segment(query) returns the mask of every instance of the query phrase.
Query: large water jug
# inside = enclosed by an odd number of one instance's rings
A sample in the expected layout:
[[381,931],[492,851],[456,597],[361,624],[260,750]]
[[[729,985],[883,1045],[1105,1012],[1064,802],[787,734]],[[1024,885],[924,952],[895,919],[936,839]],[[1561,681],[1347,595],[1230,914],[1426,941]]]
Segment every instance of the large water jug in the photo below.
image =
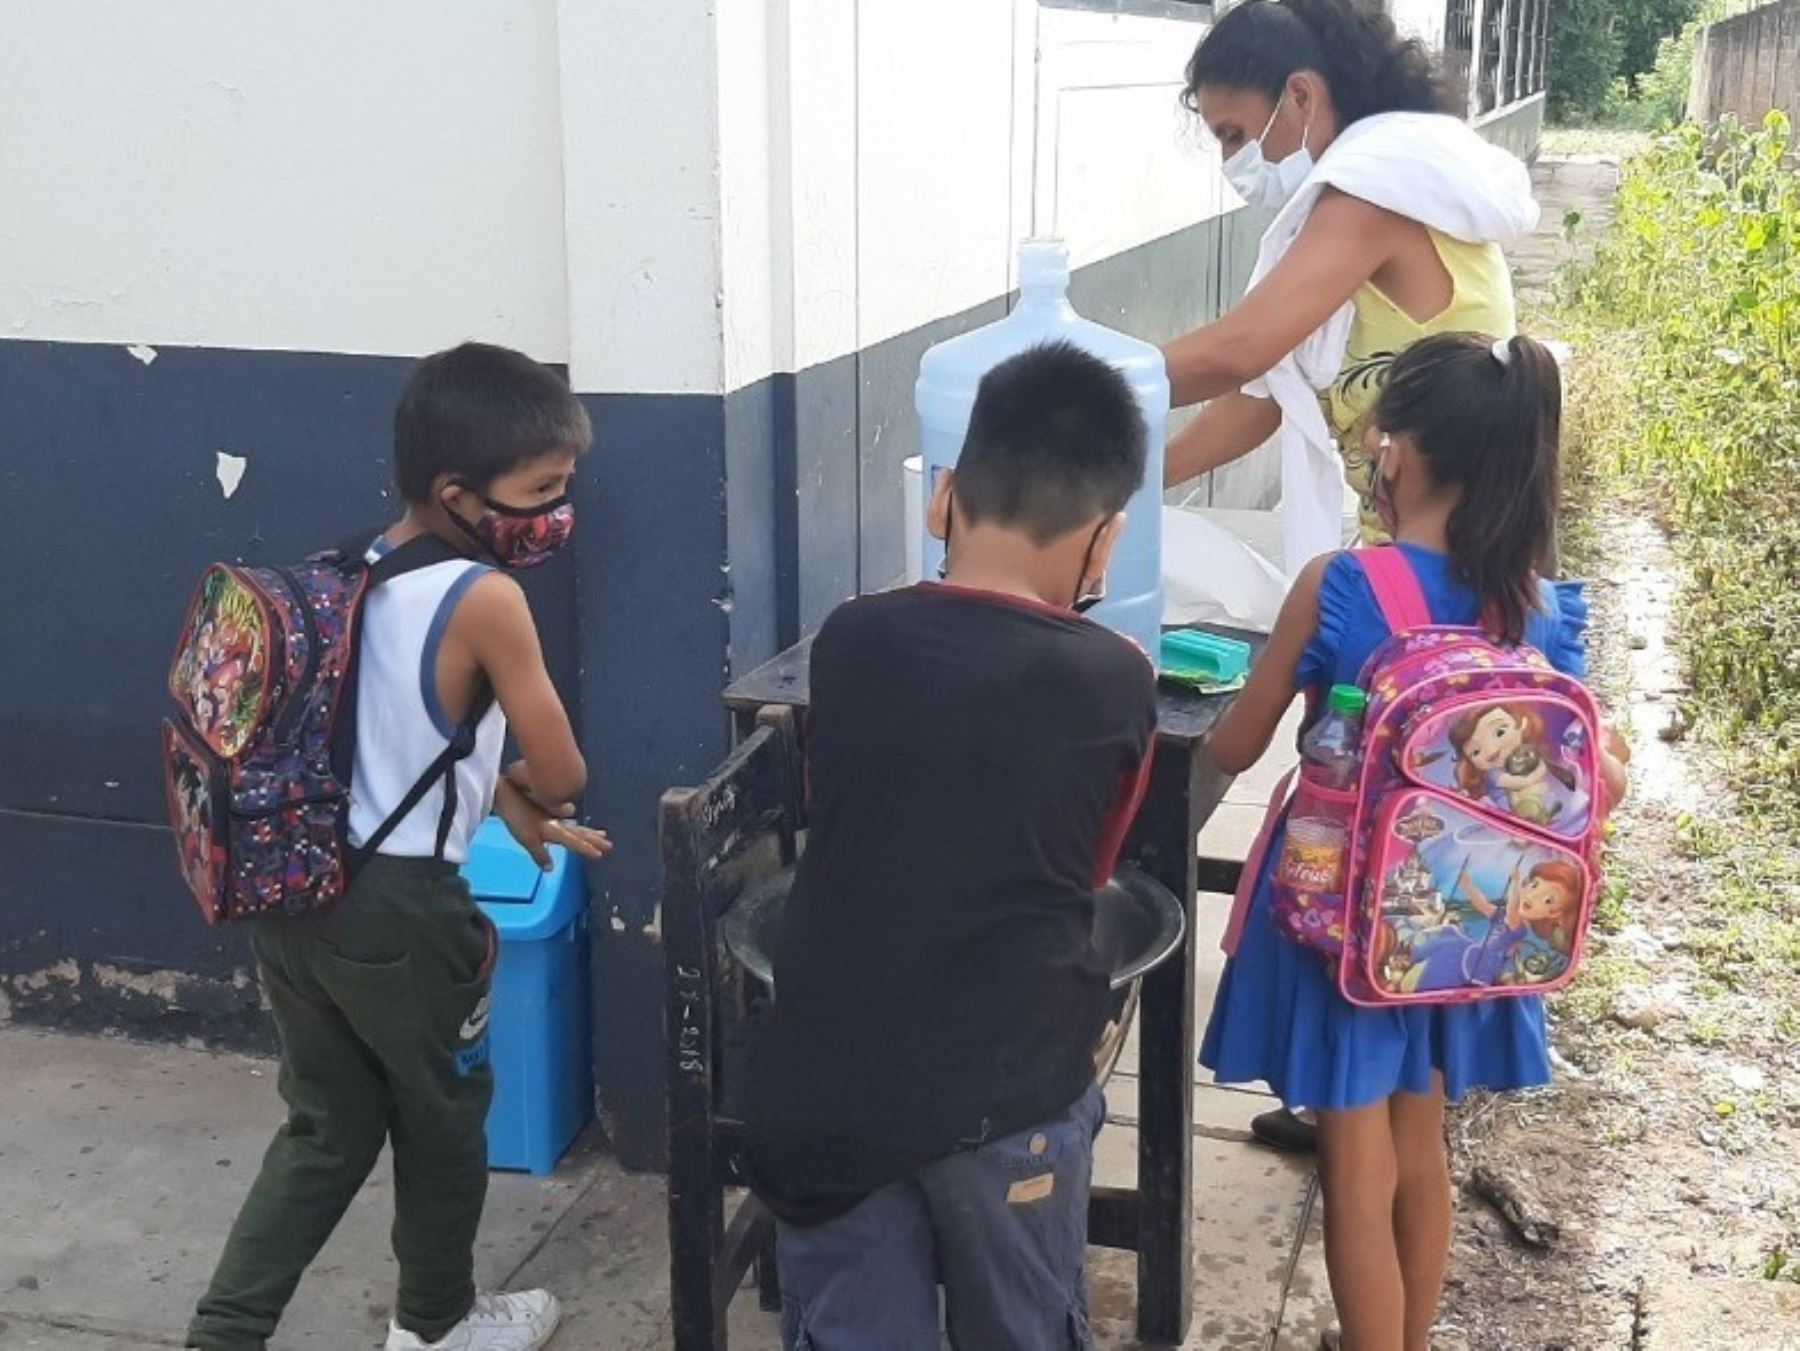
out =
[[[1156,662],[1164,607],[1161,576],[1162,468],[1171,393],[1160,349],[1079,317],[1068,300],[1069,260],[1061,240],[1024,241],[1019,252],[1020,299],[1007,318],[933,347],[924,355],[916,388],[923,460],[920,490],[928,499],[941,470],[954,467],[964,441],[981,377],[999,363],[1031,347],[1050,341],[1067,341],[1109,362],[1126,378],[1143,411],[1148,449],[1145,484],[1127,505],[1127,522],[1107,573],[1107,599],[1092,612],[1094,618],[1133,639]],[[944,557],[943,544],[927,535],[921,543],[921,563],[925,577],[935,576]]]

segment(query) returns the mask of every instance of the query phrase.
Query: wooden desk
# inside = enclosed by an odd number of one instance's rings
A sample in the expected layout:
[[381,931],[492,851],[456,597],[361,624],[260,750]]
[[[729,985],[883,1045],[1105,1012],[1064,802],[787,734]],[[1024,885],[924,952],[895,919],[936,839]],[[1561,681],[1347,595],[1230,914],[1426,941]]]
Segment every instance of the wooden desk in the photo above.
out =
[[[1125,847],[1124,860],[1155,878],[1182,902],[1187,924],[1181,951],[1145,977],[1140,999],[1139,1154],[1137,1188],[1095,1187],[1090,1209],[1090,1243],[1138,1254],[1138,1333],[1143,1340],[1176,1344],[1186,1339],[1192,1314],[1192,1115],[1197,1053],[1195,995],[1195,903],[1199,889],[1231,891],[1236,885],[1236,867],[1229,864],[1203,864],[1196,852],[1197,834],[1222,800],[1231,782],[1204,753],[1205,739],[1230,702],[1231,695],[1204,696],[1162,684],[1159,688],[1158,747],[1147,799]],[[725,698],[741,737],[751,733],[764,706],[807,709],[810,642],[790,649],[726,689]],[[1264,636],[1219,629],[1261,650]]]

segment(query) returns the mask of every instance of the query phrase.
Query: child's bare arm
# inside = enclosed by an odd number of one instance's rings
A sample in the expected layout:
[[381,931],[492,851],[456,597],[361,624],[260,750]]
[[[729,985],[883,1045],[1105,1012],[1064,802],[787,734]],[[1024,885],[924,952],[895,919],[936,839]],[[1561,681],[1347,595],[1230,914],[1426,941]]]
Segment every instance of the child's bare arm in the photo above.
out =
[[1629,774],[1625,764],[1608,747],[1601,750],[1601,773],[1606,788],[1608,805],[1616,806],[1624,801],[1629,791]]
[[1214,729],[1208,744],[1214,762],[1226,773],[1237,774],[1249,769],[1267,750],[1295,694],[1295,675],[1301,658],[1316,629],[1319,617],[1319,592],[1329,555],[1307,565],[1289,593],[1264,653],[1256,663],[1246,685]]
[[574,801],[586,785],[587,772],[566,711],[550,679],[528,602],[516,582],[501,574],[488,574],[473,586],[455,613],[450,639],[460,638],[471,656],[473,668],[487,679],[523,754],[530,795],[550,809]]
[[494,809],[515,839],[544,870],[549,871],[553,862],[547,846],[560,845],[586,858],[601,859],[612,851],[612,842],[606,832],[577,824],[564,818],[574,810],[571,804],[562,804],[554,811],[541,805],[525,791],[509,780],[502,779],[497,786]]

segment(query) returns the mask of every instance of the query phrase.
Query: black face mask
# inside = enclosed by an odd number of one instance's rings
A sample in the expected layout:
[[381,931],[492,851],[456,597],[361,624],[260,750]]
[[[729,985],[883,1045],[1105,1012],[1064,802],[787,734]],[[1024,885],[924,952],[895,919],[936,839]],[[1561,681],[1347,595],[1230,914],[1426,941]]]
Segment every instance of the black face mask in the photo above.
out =
[[1104,601],[1107,595],[1107,587],[1104,573],[1098,580],[1093,591],[1080,594],[1079,589],[1086,577],[1088,569],[1101,536],[1110,522],[1102,522],[1096,530],[1086,550],[1077,584],[1078,592],[1070,607],[1078,614],[1086,614]]

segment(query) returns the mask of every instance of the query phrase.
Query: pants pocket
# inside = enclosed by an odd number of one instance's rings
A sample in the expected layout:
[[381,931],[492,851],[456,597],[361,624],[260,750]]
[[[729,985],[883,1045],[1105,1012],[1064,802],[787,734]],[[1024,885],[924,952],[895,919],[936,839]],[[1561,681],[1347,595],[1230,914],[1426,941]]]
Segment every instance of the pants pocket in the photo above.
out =
[[473,913],[473,922],[477,937],[479,954],[475,975],[469,983],[479,985],[491,979],[499,955],[499,943],[497,927],[484,911],[476,907]]
[[417,974],[411,954],[378,961],[351,956],[322,941],[316,946],[311,964],[315,976],[332,1002],[361,1037],[375,1047],[405,1043],[417,1037],[425,1020],[419,995]]

